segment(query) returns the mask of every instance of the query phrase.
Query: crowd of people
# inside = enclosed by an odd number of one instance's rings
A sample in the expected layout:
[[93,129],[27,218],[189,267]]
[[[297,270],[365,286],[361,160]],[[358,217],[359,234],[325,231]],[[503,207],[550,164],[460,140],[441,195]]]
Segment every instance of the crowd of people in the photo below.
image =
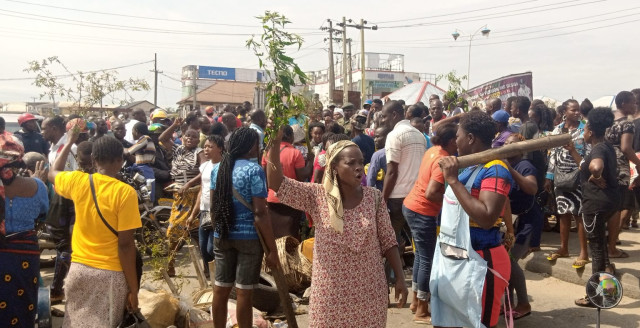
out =
[[[166,239],[170,249],[167,275],[175,276],[175,252],[188,236],[198,241],[206,274],[215,276],[213,311],[214,327],[224,327],[231,288],[236,286],[238,326],[250,327],[252,290],[258,282],[263,259],[271,269],[279,265],[275,239],[288,235],[300,240],[314,235],[312,287],[309,310],[311,327],[348,326],[385,327],[391,285],[400,308],[408,300],[403,268],[412,267],[410,308],[415,322],[454,327],[470,320],[492,328],[498,324],[503,293],[514,294],[507,314],[517,320],[531,314],[524,274],[517,261],[540,249],[541,234],[555,229],[560,232],[560,247],[547,255],[550,262],[569,255],[569,239],[573,223],[577,229],[581,249],[572,266],[579,269],[592,261],[592,271],[615,273],[614,259],[629,256],[618,248],[620,231],[636,227],[640,185],[634,166],[639,165],[640,130],[640,89],[620,92],[615,99],[617,110],[569,99],[556,108],[522,96],[488,100],[484,110],[474,107],[467,110],[464,102],[432,95],[428,104],[376,99],[365,102],[359,111],[351,102],[292,117],[269,144],[264,143],[269,123],[268,114],[246,102],[240,106],[209,107],[174,118],[162,110],[99,117],[55,116],[45,119],[39,130],[36,117],[25,113],[18,119],[22,129],[14,135],[3,131],[0,138],[3,215],[0,225],[0,271],[6,283],[0,285],[0,305],[0,326],[34,321],[39,271],[36,229],[42,223],[55,241],[57,254],[51,291],[51,302],[66,301],[64,326],[118,324],[126,310],[137,310],[141,262],[135,248],[134,233],[141,225],[137,191],[118,179],[123,166],[134,169],[146,178],[154,202],[166,197],[173,200]],[[479,257],[489,269],[479,282],[481,303],[472,316],[458,308],[468,304],[451,304],[442,280],[441,257]],[[573,141],[563,147],[534,151],[465,168],[459,167],[457,157],[541,137],[569,133]],[[438,243],[438,239],[455,241],[460,239],[459,226],[469,245]],[[413,246],[414,263],[405,263],[402,254],[408,246]],[[576,305],[591,306],[588,297],[577,298]],[[208,261],[216,260],[215,272],[208,272]]]

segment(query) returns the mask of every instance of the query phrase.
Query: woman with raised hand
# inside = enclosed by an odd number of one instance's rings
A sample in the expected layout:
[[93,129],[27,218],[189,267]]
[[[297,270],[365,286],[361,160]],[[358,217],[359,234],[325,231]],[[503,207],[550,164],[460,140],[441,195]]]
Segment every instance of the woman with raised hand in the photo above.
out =
[[[212,222],[214,222],[214,234],[215,280],[212,314],[215,328],[225,328],[227,319],[227,304],[232,287],[235,285],[237,293],[237,315],[239,327],[252,327],[252,299],[254,286],[259,283],[263,254],[265,252],[267,265],[272,268],[278,266],[278,255],[266,200],[268,192],[264,169],[251,159],[258,157],[259,143],[258,133],[250,128],[243,127],[235,130],[230,136],[228,150],[224,153],[220,162],[214,166],[211,172],[210,198]],[[267,248],[264,250],[259,240],[261,234]]]
[[300,182],[283,176],[279,152],[282,133],[282,129],[271,145],[267,167],[269,188],[275,191],[282,203],[308,213],[314,218],[315,232],[315,241],[313,263],[313,280],[309,309],[309,327],[385,327],[388,302],[388,290],[382,259],[387,258],[397,278],[395,288],[399,308],[406,302],[407,292],[396,240],[381,192],[374,188],[361,186],[364,173],[363,156],[358,146],[350,141],[339,141],[328,147],[326,155],[326,168],[322,184]]
[[[39,179],[20,176],[18,172],[27,167],[22,160],[24,149],[19,140],[12,135],[0,134],[0,201],[0,327],[34,327],[38,297],[38,284],[40,252],[35,226],[38,217],[47,212],[49,205],[47,186]],[[45,165],[41,162],[36,166],[43,169]],[[43,170],[37,170],[39,174]]]
[[135,230],[141,227],[141,222],[136,191],[130,186],[115,178],[124,163],[122,144],[113,137],[105,136],[94,140],[91,157],[96,165],[96,174],[90,174],[79,171],[63,171],[72,146],[76,141],[80,132],[76,126],[69,131],[69,142],[64,145],[49,173],[49,181],[55,185],[56,191],[61,196],[72,200],[75,204],[76,218],[72,239],[72,261],[65,283],[66,306],[63,327],[115,327],[121,322],[125,310],[134,311],[138,309],[139,273],[136,266],[136,251],[134,237]]

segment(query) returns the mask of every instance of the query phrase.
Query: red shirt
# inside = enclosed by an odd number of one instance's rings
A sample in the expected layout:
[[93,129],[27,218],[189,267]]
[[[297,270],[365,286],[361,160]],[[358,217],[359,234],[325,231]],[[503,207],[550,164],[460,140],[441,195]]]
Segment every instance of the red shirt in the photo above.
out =
[[[289,178],[293,179],[297,179],[296,170],[305,167],[305,161],[300,151],[287,142],[282,142],[280,148],[280,161],[282,165],[283,175]],[[269,193],[267,199],[268,202],[279,203],[279,199],[275,196],[275,192],[271,189],[269,189]],[[262,158],[262,166],[267,166],[267,158],[269,157],[268,153]]]

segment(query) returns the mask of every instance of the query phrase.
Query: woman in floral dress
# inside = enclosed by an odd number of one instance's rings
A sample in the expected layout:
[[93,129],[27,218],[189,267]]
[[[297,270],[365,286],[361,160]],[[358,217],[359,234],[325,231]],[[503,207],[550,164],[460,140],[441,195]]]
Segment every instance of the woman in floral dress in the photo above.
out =
[[281,203],[306,212],[315,218],[315,244],[313,260],[312,287],[309,309],[309,327],[385,327],[388,302],[388,291],[383,264],[383,258],[390,262],[396,275],[395,296],[400,308],[406,303],[407,292],[396,240],[381,192],[374,188],[361,186],[364,170],[363,157],[357,145],[350,141],[340,141],[333,144],[327,149],[327,165],[322,184],[304,183],[283,177],[279,158],[280,136],[273,142],[267,167],[269,188],[275,190]]

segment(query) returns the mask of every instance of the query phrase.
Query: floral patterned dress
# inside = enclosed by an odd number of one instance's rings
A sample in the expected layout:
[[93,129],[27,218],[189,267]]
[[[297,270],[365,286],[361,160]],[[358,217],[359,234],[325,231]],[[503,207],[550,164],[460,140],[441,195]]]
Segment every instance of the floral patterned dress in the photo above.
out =
[[312,281],[309,311],[309,327],[385,327],[388,302],[388,290],[383,265],[383,253],[397,243],[380,190],[369,187],[363,187],[363,199],[356,208],[344,210],[344,233],[337,233],[329,223],[329,211],[323,186],[319,184],[299,182],[285,177],[277,195],[281,203],[306,212],[315,218],[315,242],[313,260]]

